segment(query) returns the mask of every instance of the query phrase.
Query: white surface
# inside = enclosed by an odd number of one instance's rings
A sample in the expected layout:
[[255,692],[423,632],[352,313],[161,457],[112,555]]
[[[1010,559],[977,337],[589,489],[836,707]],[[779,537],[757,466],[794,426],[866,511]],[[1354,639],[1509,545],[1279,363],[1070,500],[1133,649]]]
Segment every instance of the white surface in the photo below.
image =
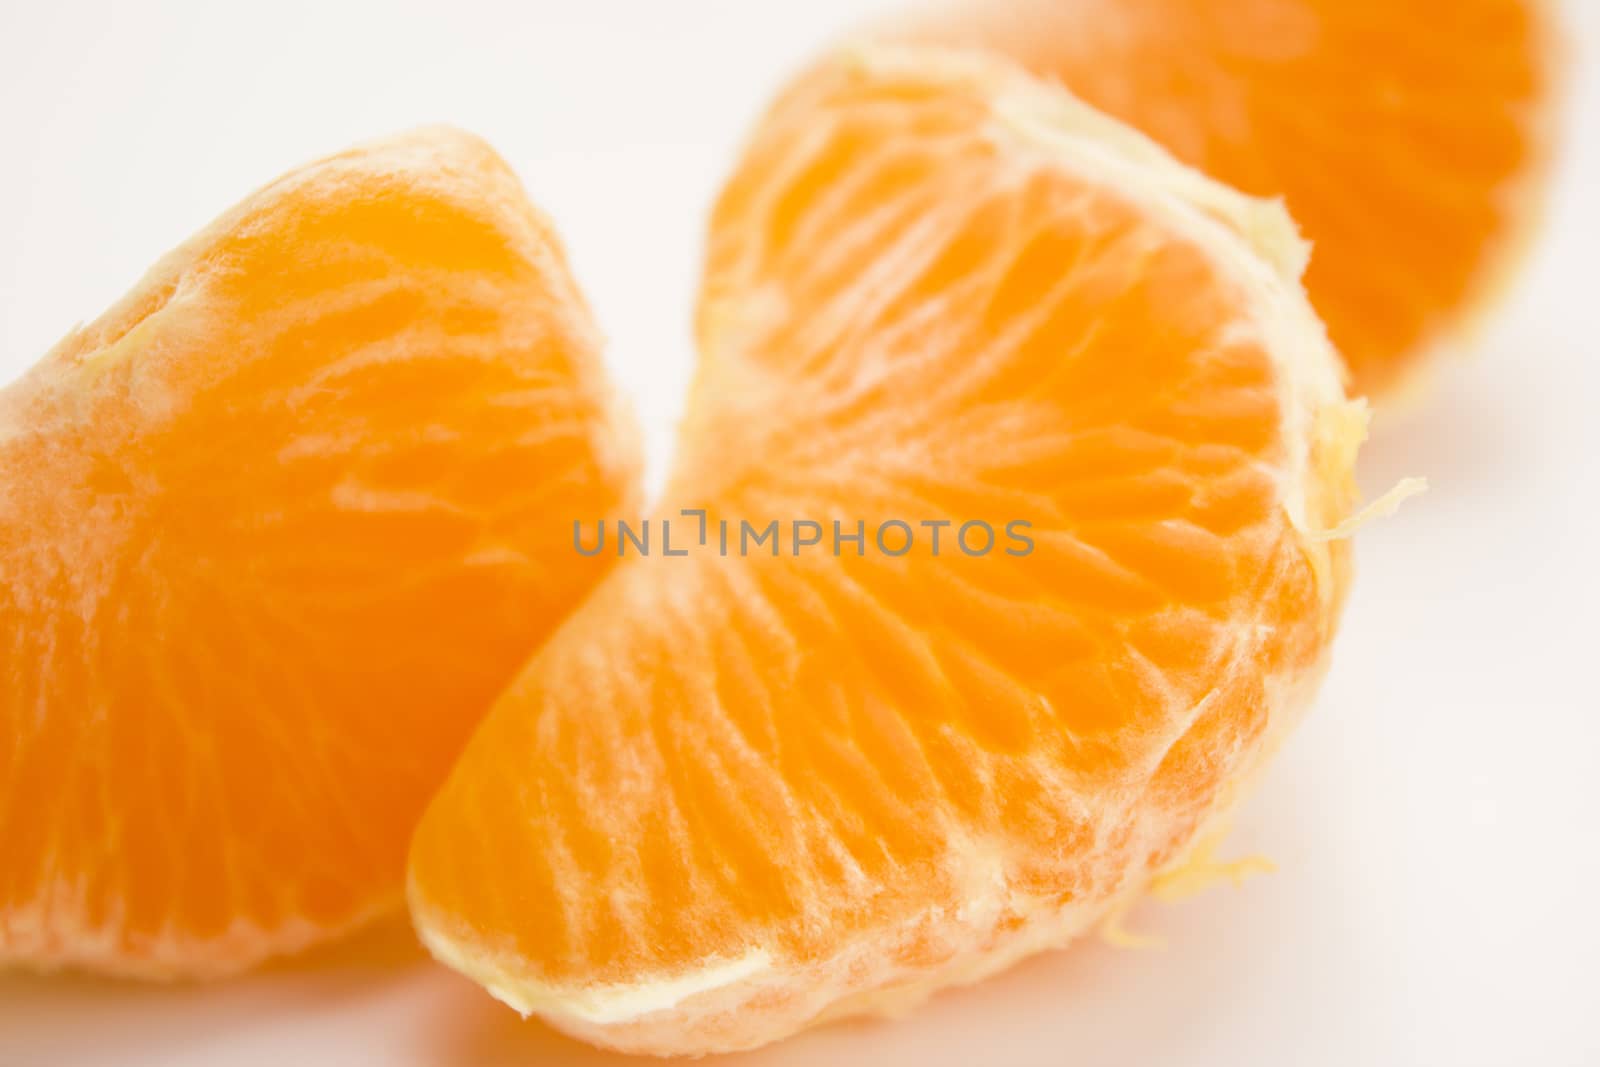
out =
[[[826,1028],[739,1062],[766,1065],[1022,1064],[1600,1065],[1600,701],[1594,689],[1600,604],[1600,287],[1600,95],[1591,71],[1578,66],[1568,149],[1545,236],[1512,298],[1418,414],[1381,432],[1362,458],[1367,489],[1382,490],[1403,474],[1427,474],[1434,491],[1360,536],[1358,579],[1332,674],[1315,710],[1241,816],[1231,848],[1272,855],[1281,873],[1173,906],[1147,905],[1133,921],[1168,938],[1165,952],[1123,953],[1092,944],[1036,961],[976,989],[941,996],[908,1022]],[[352,141],[427,121],[452,121],[489,138],[558,222],[606,330],[616,377],[633,388],[659,474],[691,365],[687,326],[705,208],[743,130],[782,73],[862,12],[862,0],[592,0],[514,4],[278,3],[248,15],[211,2],[83,5],[0,0],[0,382],[18,374],[78,319],[93,318],[166,249],[279,170]],[[613,1061],[513,1016],[469,984],[407,952],[403,931],[319,961],[205,989],[157,989],[80,981],[0,977],[0,1065],[566,1065]],[[1571,3],[1580,64],[1600,46],[1600,3]]]

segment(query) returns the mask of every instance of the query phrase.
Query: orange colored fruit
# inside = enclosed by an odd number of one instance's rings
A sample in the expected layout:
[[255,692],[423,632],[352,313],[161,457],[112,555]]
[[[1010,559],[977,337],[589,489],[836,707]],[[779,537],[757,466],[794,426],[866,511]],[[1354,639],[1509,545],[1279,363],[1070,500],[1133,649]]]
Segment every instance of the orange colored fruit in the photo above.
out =
[[1304,283],[1348,367],[1355,392],[1380,396],[1410,383],[1441,345],[1496,291],[1530,228],[1548,144],[1554,61],[1550,6],[1546,0],[1233,0],[1004,0],[988,3],[964,0],[884,31],[914,40],[993,48],[1064,84],[1084,100],[1148,133],[1183,161],[1253,196],[1281,196],[1314,249]]
[[[1010,65],[974,54],[876,48],[824,62],[792,87],[766,118],[716,209],[699,333],[702,356],[663,517],[680,557],[631,555],[562,626],[492,709],[421,822],[410,859],[411,914],[430,950],[515,1007],[598,1044],[647,1053],[702,1053],[758,1046],[820,1019],[898,1007],[1071,939],[1184,859],[1303,710],[1324,665],[1349,572],[1346,546],[1324,534],[1348,514],[1362,409],[1343,398],[1336,359],[1297,282],[1305,252],[1280,206],[1243,197],[1174,162],[1147,140]],[[762,534],[777,519],[777,543],[740,546],[744,522]]]
[[355,149],[294,171],[259,191],[159,263],[122,303],[66,338],[0,397],[0,965],[73,966],[144,977],[226,973],[338,933],[399,902],[408,835],[473,724],[535,646],[603,572],[607,561],[564,557],[570,519],[632,506],[636,464],[599,361],[597,336],[555,238],[502,160],[474,137],[432,129]]

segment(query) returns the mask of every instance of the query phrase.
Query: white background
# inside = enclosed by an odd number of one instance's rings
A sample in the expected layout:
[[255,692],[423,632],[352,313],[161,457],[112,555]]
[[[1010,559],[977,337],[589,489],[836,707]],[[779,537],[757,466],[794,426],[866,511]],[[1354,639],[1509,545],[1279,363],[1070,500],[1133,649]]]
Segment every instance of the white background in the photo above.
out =
[[[975,989],[942,995],[908,1022],[851,1024],[814,1032],[748,1059],[747,1064],[1094,1064],[1600,1065],[1600,701],[1594,682],[1600,654],[1600,428],[1600,87],[1586,64],[1600,52],[1600,3],[1569,3],[1574,63],[1567,142],[1544,234],[1514,292],[1416,414],[1381,428],[1362,459],[1369,492],[1411,473],[1428,475],[1434,490],[1359,537],[1359,575],[1330,678],[1314,711],[1240,817],[1231,847],[1273,856],[1280,873],[1174,905],[1145,905],[1133,922],[1168,939],[1165,951],[1129,953],[1090,944],[1030,963]],[[705,211],[743,131],[782,74],[864,13],[862,0],[593,0],[513,4],[277,3],[249,12],[219,2],[82,4],[0,0],[0,383],[18,374],[76,321],[93,318],[166,249],[278,171],[356,140],[425,122],[449,121],[484,135],[508,158],[561,229],[609,338],[613,372],[634,394],[659,476],[691,363],[689,315]],[[420,959],[400,927],[303,964],[212,987],[170,989],[0,976],[0,1065],[600,1065],[614,1060],[520,1020],[465,981]]]

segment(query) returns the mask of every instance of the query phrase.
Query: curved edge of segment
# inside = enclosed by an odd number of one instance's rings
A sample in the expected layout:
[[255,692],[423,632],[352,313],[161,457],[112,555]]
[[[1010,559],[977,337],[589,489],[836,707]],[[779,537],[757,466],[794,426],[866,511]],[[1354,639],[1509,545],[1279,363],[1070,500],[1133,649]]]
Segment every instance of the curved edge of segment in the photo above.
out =
[[[288,169],[267,183],[257,186],[155,261],[124,294],[93,319],[74,326],[11,385],[25,381],[48,366],[105,354],[156,316],[182,293],[217,242],[247,226],[252,218],[272,208],[285,197],[318,177],[341,172],[403,174],[425,187],[460,178],[462,163],[470,162],[492,177],[493,184],[517,181],[509,166],[483,138],[454,126],[441,124],[422,126],[362,142]],[[509,206],[504,196],[494,198],[497,211]]]
[[380,921],[403,911],[403,900],[398,893],[384,896],[333,924],[320,924],[296,917],[269,926],[237,918],[220,936],[160,942],[143,954],[130,954],[116,946],[113,926],[79,933],[67,949],[60,925],[37,920],[32,938],[26,935],[25,915],[8,917],[0,944],[0,975],[11,972],[41,974],[73,973],[120,980],[175,983],[228,979],[344,940]]
[[413,898],[413,911],[420,940],[437,960],[480,983],[492,996],[524,1016],[536,1015],[569,1029],[602,1031],[610,1027],[624,1027],[653,1015],[674,1010],[693,998],[736,988],[772,969],[773,958],[759,948],[735,959],[720,960],[676,975],[645,978],[633,983],[598,984],[586,987],[565,987],[542,984],[517,973],[520,968],[497,962],[490,953],[463,948],[455,939],[424,918],[427,909]]
[[844,47],[839,61],[890,79],[958,86],[989,101],[995,143],[1045,155],[1053,165],[1109,185],[1146,206],[1178,234],[1205,250],[1222,273],[1251,294],[1264,345],[1278,372],[1289,468],[1281,485],[1281,500],[1293,526],[1303,534],[1328,528],[1345,519],[1344,502],[1313,499],[1310,486],[1339,467],[1349,468],[1367,429],[1365,402],[1347,399],[1345,369],[1308,299],[1302,280],[1311,252],[1281,201],[1248,196],[1184,164],[1141,132],[1083,103],[1062,86],[1035,77],[1006,59],[944,47],[864,42]]

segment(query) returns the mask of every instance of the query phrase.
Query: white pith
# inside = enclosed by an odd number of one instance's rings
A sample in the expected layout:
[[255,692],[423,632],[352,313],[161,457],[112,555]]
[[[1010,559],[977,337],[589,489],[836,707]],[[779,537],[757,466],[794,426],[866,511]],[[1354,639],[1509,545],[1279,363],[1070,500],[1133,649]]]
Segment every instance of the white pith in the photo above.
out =
[[534,983],[515,973],[517,968],[463,952],[453,940],[425,921],[418,924],[419,937],[435,957],[480,982],[492,996],[526,1016],[533,1014],[564,1019],[578,1026],[609,1026],[655,1013],[669,1011],[690,998],[741,986],[746,980],[769,971],[773,960],[769,954],[758,948],[736,959],[716,961],[692,972],[629,984],[599,984],[577,989]]
[[314,922],[292,913],[272,924],[235,916],[221,932],[207,936],[191,935],[172,923],[144,939],[145,947],[131,953],[122,934],[125,908],[119,901],[112,904],[103,918],[93,925],[78,917],[87,914],[82,889],[58,889],[35,906],[9,917],[4,924],[0,971],[14,965],[45,971],[76,969],[113,977],[153,981],[208,980],[235,975],[273,958],[296,955],[317,945],[336,941],[400,910],[399,894],[388,894],[332,922]]

